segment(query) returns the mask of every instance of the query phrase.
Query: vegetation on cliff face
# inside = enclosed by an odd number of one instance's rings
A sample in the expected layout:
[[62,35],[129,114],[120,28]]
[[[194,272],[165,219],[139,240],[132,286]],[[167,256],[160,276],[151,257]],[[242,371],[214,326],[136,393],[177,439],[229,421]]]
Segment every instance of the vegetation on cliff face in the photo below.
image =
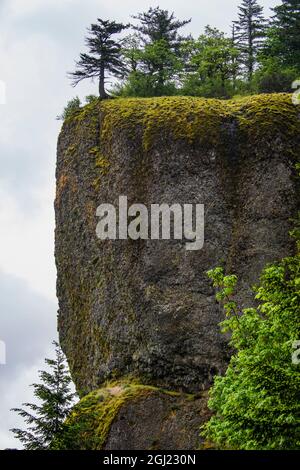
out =
[[64,354],[57,343],[53,342],[55,349],[55,359],[44,359],[48,370],[38,372],[42,383],[32,385],[34,389],[34,396],[38,403],[26,403],[22,405],[28,409],[15,408],[11,410],[18,413],[24,420],[27,425],[25,430],[15,428],[11,429],[17,439],[19,439],[23,445],[25,450],[51,450],[53,441],[63,434],[64,426],[64,422],[70,411],[76,395],[71,390],[71,379],[68,370]]
[[[204,32],[196,37],[181,35],[181,28],[189,24],[191,20],[178,20],[173,13],[158,7],[152,8],[133,17],[138,23],[125,26],[114,21],[99,19],[97,24],[92,24],[89,31],[93,35],[86,38],[86,44],[89,48],[89,53],[80,54],[77,71],[71,75],[75,84],[84,79],[94,77],[100,80],[99,94],[103,99],[108,97],[104,87],[106,78],[113,76],[120,79],[112,90],[113,94],[120,96],[145,97],[175,95],[200,96],[214,98],[228,98],[240,94],[245,95],[253,93],[287,91],[291,90],[292,83],[298,78],[300,70],[299,53],[299,6],[296,0],[284,0],[273,9],[274,16],[265,20],[263,9],[257,0],[242,0],[238,9],[238,19],[232,22],[232,36],[228,35],[214,27],[207,26]],[[131,33],[126,37],[114,39],[115,35],[128,27],[132,28]]]
[[105,388],[93,391],[81,399],[81,400],[72,410],[64,426],[64,432],[62,437],[54,443],[54,447],[61,449],[84,450],[102,450],[106,440],[112,423],[120,410],[127,400],[132,400],[138,396],[147,394],[151,391],[151,387],[145,387],[137,385],[122,385],[111,384]]
[[[65,423],[63,432],[61,436],[53,442],[52,447],[58,450],[99,450],[104,449],[113,424],[116,420],[120,412],[124,413],[125,408],[131,405],[139,402],[143,402],[142,408],[146,409],[152,399],[169,401],[169,408],[166,406],[165,420],[170,419],[174,421],[174,417],[180,408],[181,401],[192,405],[196,399],[194,395],[182,394],[165,390],[155,387],[140,384],[124,379],[123,381],[109,383],[103,388],[94,391],[82,398],[80,402],[75,405]],[[161,411],[157,410],[157,414],[152,414],[153,428],[156,428],[157,421],[161,419],[159,415]],[[160,429],[155,438],[159,439],[160,433],[165,434],[163,422]],[[204,399],[202,412],[207,413]],[[151,434],[153,430],[148,429],[150,443],[151,441]],[[173,432],[177,432],[176,427],[174,422]],[[143,421],[138,424],[143,428]],[[156,439],[151,445],[156,446]],[[137,420],[135,415],[132,420]],[[188,413],[185,419],[189,419]]]
[[74,86],[86,78],[99,80],[99,96],[102,98],[108,98],[105,88],[105,82],[108,74],[112,74],[115,76],[123,76],[126,69],[121,53],[122,46],[120,40],[115,40],[114,37],[122,32],[127,26],[114,21],[104,20],[98,18],[97,23],[90,26],[89,35],[86,39],[86,43],[89,48],[89,54],[81,53],[80,58],[76,64],[76,71],[69,74]]
[[110,142],[115,133],[126,133],[127,138],[135,138],[142,131],[143,150],[147,151],[166,131],[175,140],[183,140],[190,144],[218,145],[221,141],[223,134],[222,129],[225,123],[235,125],[242,139],[244,135],[255,141],[263,138],[267,140],[269,136],[277,133],[278,139],[282,137],[288,142],[289,137],[294,136],[298,126],[298,108],[292,104],[291,93],[268,94],[241,98],[233,101],[187,97],[139,98],[121,98],[104,102],[97,100],[76,111],[73,115],[66,120],[66,125],[73,121],[77,124],[77,130],[88,116],[94,116],[93,119],[97,119],[97,114],[102,113],[102,124],[100,132],[101,140]]
[[[257,267],[263,246],[269,260],[276,258],[276,253],[289,253],[285,233],[278,233],[278,224],[286,226],[296,203],[292,164],[299,156],[299,129],[298,108],[293,105],[290,94],[256,96],[230,101],[185,97],[173,97],[136,99],[94,100],[65,120],[60,139],[56,206],[57,218],[56,255],[60,304],[59,326],[63,348],[67,353],[71,371],[81,397],[107,380],[120,377],[123,367],[127,374],[133,366],[139,378],[145,374],[152,384],[154,370],[161,377],[172,373],[174,354],[162,353],[164,358],[168,357],[168,365],[158,357],[157,346],[147,346],[154,357],[149,367],[148,357],[140,359],[142,346],[148,339],[141,339],[138,321],[146,321],[140,310],[152,303],[154,312],[166,303],[172,318],[171,304],[176,298],[171,286],[167,291],[156,286],[155,281],[145,287],[142,280],[144,264],[136,259],[135,246],[130,242],[115,246],[100,244],[95,240],[96,208],[100,201],[113,201],[121,194],[129,194],[133,201],[160,194],[152,179],[165,181],[170,173],[178,175],[171,185],[180,188],[182,184],[182,174],[188,173],[184,191],[195,193],[208,204],[213,200],[224,214],[228,211],[227,200],[237,206],[226,228],[227,241],[220,237],[213,242],[226,254],[228,263],[238,263],[242,255],[244,264],[237,269],[243,282],[247,282],[246,260],[251,265],[254,253],[256,261],[251,269],[252,276],[259,271]],[[164,272],[181,271],[180,265],[185,266],[183,282],[187,283],[176,302],[185,313],[178,320],[179,331],[186,331],[190,328],[182,325],[199,300],[211,313],[211,289],[206,281],[201,280],[204,294],[197,300],[187,292],[197,278],[223,255],[214,253],[197,253],[197,263],[186,266],[179,247],[175,257],[173,252],[167,264],[166,249],[159,258],[166,257]],[[272,226],[271,251],[265,244],[263,232],[257,234],[243,233],[243,227],[250,221],[263,229]],[[192,375],[194,384],[200,382],[200,373],[188,366],[183,381],[189,385]],[[208,213],[208,224],[213,230],[211,238],[223,230],[225,221],[211,220]],[[164,323],[155,327],[160,331],[170,320],[164,317]],[[118,339],[123,333],[126,349]],[[160,316],[155,315],[151,322],[160,322]],[[118,315],[121,310],[122,314],[122,332]],[[168,182],[164,189],[167,193],[171,187]],[[270,199],[269,193],[276,202],[276,208]],[[278,181],[270,186],[268,182],[272,179]],[[167,335],[174,330],[169,324]],[[153,267],[153,280],[158,276]],[[199,318],[195,311],[192,319]],[[270,208],[266,216],[266,203]],[[188,278],[185,269],[190,269]],[[147,311],[145,318],[152,314]]]
[[227,319],[221,324],[224,332],[231,332],[231,344],[237,352],[232,357],[228,368],[224,377],[217,376],[211,391],[209,405],[215,414],[204,427],[204,435],[218,446],[236,449],[261,450],[300,449],[300,366],[299,355],[300,323],[299,318],[300,296],[300,244],[298,244],[298,251],[295,256],[286,258],[265,268],[262,274],[259,286],[255,288],[258,307],[243,309],[242,316],[233,297],[235,284],[237,280],[235,276],[225,276],[222,268],[216,268],[208,273],[218,290],[217,299],[223,303]]

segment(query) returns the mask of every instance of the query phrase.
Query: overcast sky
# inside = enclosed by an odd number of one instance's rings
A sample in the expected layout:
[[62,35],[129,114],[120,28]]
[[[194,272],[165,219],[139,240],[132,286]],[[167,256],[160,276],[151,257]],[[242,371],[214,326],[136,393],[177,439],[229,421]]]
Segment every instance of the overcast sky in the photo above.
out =
[[[98,17],[128,22],[131,15],[157,5],[175,12],[176,16],[182,19],[192,18],[192,22],[186,28],[186,32],[198,36],[208,23],[228,32],[231,21],[236,18],[237,6],[241,0],[168,0],[162,1],[122,0],[0,0],[0,94],[2,81],[6,86],[6,104],[0,104],[0,157],[1,161],[0,182],[0,316],[0,341],[5,341],[7,352],[7,364],[0,366],[0,448],[20,446],[8,429],[21,423],[9,409],[32,399],[32,392],[28,385],[37,379],[37,370],[42,366],[43,360],[51,351],[51,342],[56,336],[56,320],[57,304],[55,292],[54,235],[54,219],[53,204],[55,189],[55,161],[56,143],[61,123],[55,120],[68,100],[76,95],[81,97],[98,91],[96,85],[88,82],[81,84],[74,91],[66,77],[66,72],[72,70],[74,61],[83,49],[85,30]],[[268,16],[270,7],[278,4],[280,0],[260,0]]]

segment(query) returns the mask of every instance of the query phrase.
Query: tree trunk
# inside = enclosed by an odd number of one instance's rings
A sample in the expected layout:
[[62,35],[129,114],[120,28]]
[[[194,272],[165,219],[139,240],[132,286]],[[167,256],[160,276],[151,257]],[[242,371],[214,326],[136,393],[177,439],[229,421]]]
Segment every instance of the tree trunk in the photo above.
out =
[[221,90],[222,96],[223,98],[227,98],[226,87],[226,80],[224,76],[225,75],[221,75]]
[[163,87],[165,83],[164,72],[164,68],[161,64],[158,68],[158,84],[160,88],[160,92],[162,91],[162,87]]
[[105,87],[105,69],[103,63],[100,68],[99,81],[99,95],[101,99],[105,99],[109,96],[106,94]]
[[253,38],[254,32],[252,26],[252,24],[253,16],[251,11],[251,16],[249,17],[248,36],[249,34],[248,45],[248,82],[251,83],[252,81],[253,74],[254,68],[254,49]]

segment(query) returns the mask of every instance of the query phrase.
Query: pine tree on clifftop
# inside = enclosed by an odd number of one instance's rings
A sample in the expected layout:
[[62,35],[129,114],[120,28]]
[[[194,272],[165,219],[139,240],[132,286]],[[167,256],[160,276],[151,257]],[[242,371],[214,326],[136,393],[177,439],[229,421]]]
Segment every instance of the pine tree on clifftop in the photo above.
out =
[[187,24],[191,22],[191,19],[187,20],[177,20],[174,15],[174,13],[169,13],[169,11],[160,9],[159,6],[155,8],[151,8],[146,12],[140,13],[132,18],[139,20],[139,24],[133,27],[140,35],[145,44],[154,43],[152,42],[164,40],[169,46],[173,50],[177,48],[183,38],[178,34],[178,30]]
[[77,70],[69,75],[73,82],[74,87],[81,81],[88,78],[92,79],[96,78],[99,83],[99,96],[103,99],[108,97],[105,88],[105,83],[108,76],[119,77],[123,77],[125,72],[125,67],[122,58],[122,44],[121,40],[116,40],[111,37],[120,33],[128,26],[113,21],[98,19],[97,24],[92,24],[88,30],[89,35],[86,39],[86,44],[89,50],[89,54],[85,53],[80,53],[80,59],[76,63]]
[[235,37],[236,45],[241,53],[243,67],[244,66],[247,76],[249,82],[251,82],[255,67],[258,54],[262,47],[266,29],[266,21],[263,16],[263,7],[258,4],[256,0],[243,0],[239,8],[239,19],[234,22],[235,28]]
[[274,49],[273,47],[273,53],[280,57],[287,66],[296,66],[299,71],[300,69],[300,0],[282,0],[282,4],[273,9],[275,15],[272,20]]
[[62,430],[64,421],[69,413],[75,395],[70,390],[71,379],[68,373],[65,361],[65,357],[61,349],[58,344],[54,341],[56,359],[45,359],[45,363],[49,366],[49,371],[40,371],[39,374],[41,380],[41,384],[33,384],[34,395],[41,404],[24,403],[23,405],[30,411],[19,408],[14,408],[11,410],[16,412],[24,419],[28,426],[26,430],[15,428],[10,430],[14,433],[16,438],[20,440],[26,450],[45,450],[50,449],[54,438],[58,439]]

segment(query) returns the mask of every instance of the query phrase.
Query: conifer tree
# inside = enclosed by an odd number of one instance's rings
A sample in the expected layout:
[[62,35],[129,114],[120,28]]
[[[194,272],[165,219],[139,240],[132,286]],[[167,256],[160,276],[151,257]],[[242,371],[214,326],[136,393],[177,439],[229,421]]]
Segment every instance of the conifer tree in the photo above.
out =
[[241,53],[241,62],[245,69],[248,81],[251,82],[257,60],[257,56],[263,45],[263,38],[265,37],[266,27],[266,21],[263,15],[263,7],[258,4],[256,0],[243,0],[239,8],[239,19],[234,22],[235,28],[235,36],[236,44]]
[[61,349],[57,343],[53,342],[55,349],[55,359],[44,359],[49,369],[48,371],[40,371],[39,375],[41,383],[32,385],[34,389],[34,395],[41,404],[25,403],[22,405],[28,409],[14,408],[11,410],[16,412],[24,419],[28,426],[26,430],[15,428],[11,429],[17,439],[21,441],[26,450],[44,450],[51,449],[51,444],[55,438],[57,439],[62,431],[64,422],[70,410],[75,395],[70,390],[71,379],[68,373],[64,355]]
[[280,56],[285,64],[288,66],[296,66],[300,71],[300,0],[282,0],[282,4],[273,9],[275,15],[272,20],[274,48],[273,53]]
[[138,66],[141,58],[142,52],[142,47],[141,40],[138,34],[134,33],[135,34],[130,34],[124,38],[122,45],[122,51],[126,65],[126,69],[129,74],[133,72],[134,74],[138,70]]
[[80,59],[76,64],[77,70],[69,75],[73,82],[74,87],[81,81],[89,78],[98,80],[99,84],[99,96],[103,99],[109,97],[105,90],[105,83],[108,76],[119,77],[123,77],[125,72],[125,66],[122,57],[122,41],[113,39],[112,36],[121,33],[127,26],[113,21],[98,19],[97,24],[92,24],[88,30],[89,35],[86,39],[86,44],[89,49],[89,54],[85,53],[80,53]]
[[178,30],[187,24],[190,23],[191,19],[181,21],[176,19],[173,12],[170,14],[168,10],[163,10],[158,7],[154,8],[150,8],[147,12],[140,13],[132,18],[139,20],[140,24],[133,27],[140,35],[143,40],[146,44],[152,43],[163,40],[168,44],[171,49],[177,48],[183,39],[178,33]]
[[140,70],[143,76],[143,80],[148,79],[153,83],[154,94],[160,94],[165,92],[164,87],[165,84],[175,78],[180,68],[180,46],[185,38],[179,34],[179,30],[192,20],[177,20],[174,15],[175,14],[157,7],[151,8],[146,12],[141,13],[132,17],[140,22],[132,27],[137,33],[144,45],[143,52],[140,56]]

